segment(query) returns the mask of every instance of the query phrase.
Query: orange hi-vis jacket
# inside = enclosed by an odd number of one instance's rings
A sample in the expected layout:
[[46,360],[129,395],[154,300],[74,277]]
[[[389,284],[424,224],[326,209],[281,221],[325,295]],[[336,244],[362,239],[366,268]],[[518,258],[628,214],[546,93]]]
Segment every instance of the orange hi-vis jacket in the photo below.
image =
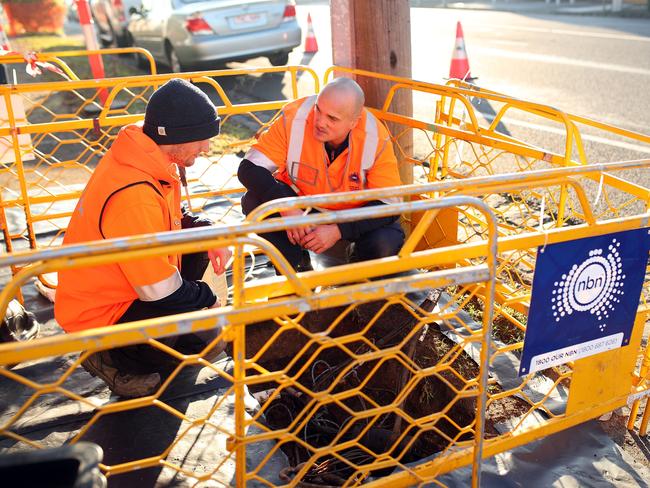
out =
[[[277,180],[285,182],[293,188],[298,195],[311,195],[379,188],[401,185],[396,159],[387,129],[380,121],[365,108],[358,124],[349,134],[348,147],[333,161],[328,165],[329,160],[323,143],[313,137],[314,106],[317,98],[315,95],[288,103],[282,110],[282,114],[249,150],[245,157],[254,164],[265,168],[273,174]],[[352,208],[362,205],[362,202],[349,202],[340,204],[326,205],[330,209]],[[385,203],[391,203],[394,199],[387,199]]]
[[[181,229],[181,203],[180,182],[176,167],[149,137],[144,134],[140,125],[129,125],[122,129],[109,150],[99,163],[76,206],[62,244],[76,244],[90,241]],[[179,254],[61,271],[55,300],[55,317],[62,328],[68,332],[115,324],[135,299],[153,301],[166,297],[178,289],[182,283]]]

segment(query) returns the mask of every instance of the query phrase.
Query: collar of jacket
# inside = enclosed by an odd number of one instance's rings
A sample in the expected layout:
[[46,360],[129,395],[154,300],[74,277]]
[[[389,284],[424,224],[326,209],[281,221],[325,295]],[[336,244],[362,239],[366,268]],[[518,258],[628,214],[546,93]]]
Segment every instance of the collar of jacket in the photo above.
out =
[[178,170],[176,165],[170,162],[168,157],[163,153],[155,142],[142,132],[142,123],[126,125],[119,132],[111,147],[111,151],[115,161],[119,165],[129,166],[146,173],[156,180],[167,182],[176,181],[178,184],[179,180]]

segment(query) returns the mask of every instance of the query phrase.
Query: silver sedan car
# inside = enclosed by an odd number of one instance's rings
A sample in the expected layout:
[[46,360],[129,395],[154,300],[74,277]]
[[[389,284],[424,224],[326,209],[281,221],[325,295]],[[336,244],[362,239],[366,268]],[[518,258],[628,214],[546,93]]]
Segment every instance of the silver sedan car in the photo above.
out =
[[228,61],[249,59],[265,55],[274,66],[287,64],[289,52],[301,43],[301,31],[296,19],[294,0],[251,0],[245,1],[223,0],[143,0],[140,8],[131,10],[131,16],[128,26],[129,44],[149,50],[155,59],[170,66],[173,72],[178,72],[192,68],[206,68],[216,67]]
[[[126,33],[127,23],[128,25],[129,10],[138,8],[140,4],[140,0],[91,0],[90,7],[100,43],[104,47],[110,47],[114,45],[118,47],[123,47],[127,46],[128,39]],[[76,6],[76,2],[69,1]]]

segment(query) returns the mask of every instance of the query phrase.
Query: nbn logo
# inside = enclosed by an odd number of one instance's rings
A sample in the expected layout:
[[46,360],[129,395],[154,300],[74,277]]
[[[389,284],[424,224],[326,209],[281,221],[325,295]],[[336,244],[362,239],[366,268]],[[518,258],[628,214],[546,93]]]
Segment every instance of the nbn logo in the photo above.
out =
[[586,280],[582,280],[578,282],[577,287],[577,292],[589,290],[593,290],[595,288],[599,289],[603,287],[604,281],[602,277],[598,277],[594,279],[589,276]]
[[556,322],[560,322],[564,317],[581,312],[587,312],[596,316],[598,320],[608,317],[614,306],[619,300],[617,296],[622,292],[623,281],[625,277],[622,272],[622,267],[619,249],[621,243],[614,239],[607,249],[593,249],[589,251],[588,256],[583,262],[574,264],[567,274],[562,274],[560,279],[554,283],[552,302],[553,315]]

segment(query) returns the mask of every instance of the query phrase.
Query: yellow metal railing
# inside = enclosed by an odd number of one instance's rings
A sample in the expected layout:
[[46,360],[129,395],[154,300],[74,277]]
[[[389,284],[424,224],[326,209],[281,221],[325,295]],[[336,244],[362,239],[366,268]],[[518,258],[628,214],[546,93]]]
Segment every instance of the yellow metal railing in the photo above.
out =
[[[142,120],[145,105],[154,88],[175,74],[87,81],[27,84],[0,88],[0,94],[9,106],[9,119],[0,131],[0,139],[5,141],[5,164],[0,171],[3,188],[0,205],[3,212],[18,213],[4,230],[6,250],[12,250],[11,242],[20,243],[26,238],[32,248],[60,244],[71,210],[94,166],[110,145],[120,126]],[[582,147],[575,125],[578,118],[541,105],[513,99],[486,90],[430,84],[358,71],[335,68],[362,76],[372,76],[394,82],[382,109],[375,112],[381,119],[398,127],[395,132],[410,131],[418,141],[416,155],[407,154],[399,147],[399,136],[395,135],[396,153],[404,155],[420,180],[433,181],[442,178],[458,178],[546,168],[571,164],[571,141]],[[232,70],[182,75],[204,86],[219,105],[223,120],[223,136],[213,143],[211,155],[188,176],[193,209],[213,211],[213,219],[226,222],[239,217],[237,194],[241,189],[234,174],[240,156],[252,142],[254,134],[265,128],[285,102],[281,99],[266,102],[236,103],[232,100],[242,77],[283,76],[287,98],[318,92],[319,82],[310,69],[296,66],[253,70]],[[469,98],[503,103],[504,107],[560,121],[566,133],[564,152],[544,150],[482,126]],[[592,185],[604,188],[595,214],[604,217],[624,215],[630,205],[635,206],[630,212],[638,212],[644,189],[622,179],[610,184],[611,175],[604,175],[602,183],[597,179]],[[407,118],[391,111],[389,107],[396,92],[405,90],[435,98],[440,109],[429,118]],[[563,185],[557,193],[545,198],[547,214],[555,216],[556,221],[575,218],[569,207],[574,204],[569,187]],[[592,122],[593,126],[632,139],[641,144],[649,144],[650,137]],[[110,93],[105,104],[100,104],[97,94],[101,89]],[[26,111],[23,117],[13,109],[20,103]],[[629,200],[621,201],[611,198],[626,194]],[[464,123],[458,109],[467,115],[469,122]],[[77,95],[88,91],[90,98]],[[88,114],[89,107],[98,108]]]
[[0,56],[0,64],[7,65],[21,65],[27,62],[50,63],[63,73],[70,80],[80,80],[79,74],[74,72],[66,61],[66,58],[84,58],[92,56],[124,57],[129,56],[141,60],[138,64],[142,67],[147,66],[148,70],[147,75],[155,75],[157,71],[155,61],[151,54],[148,50],[137,47],[129,47],[125,48],[111,48],[96,50],[76,50],[54,51],[35,53],[30,53],[27,57],[31,59],[26,59],[24,55],[16,53],[10,53]]
[[[302,93],[310,94],[319,89],[318,77],[307,67],[279,67],[256,70],[226,70],[196,74],[143,76],[122,78],[0,86],[0,95],[8,108],[8,120],[0,126],[0,159],[6,163],[0,167],[0,221],[5,222],[2,227],[5,249],[9,252],[22,247],[27,239],[31,248],[60,244],[73,208],[94,168],[123,125],[142,120],[147,100],[156,87],[173,77],[181,76],[203,87],[219,106],[222,123],[222,136],[212,144],[211,155],[187,173],[192,210],[201,212],[206,206],[220,211],[210,216],[217,221],[233,221],[240,218],[237,192],[242,190],[236,178],[235,154],[249,146],[255,133],[273,118],[286,101],[282,99],[254,104],[236,104],[232,100],[244,78],[264,75],[286,78],[288,92],[286,96],[296,98]],[[106,103],[101,103],[99,94],[102,90],[107,93]]]
[[[354,75],[376,77],[393,83],[383,107],[373,112],[391,126],[396,152],[412,166],[418,183],[397,188],[277,201],[259,208],[242,223],[237,208],[241,188],[234,175],[242,153],[278,113],[285,100],[238,104],[230,79],[271,75],[283,78],[289,99],[319,91],[319,79],[306,67],[184,73],[216,99],[223,122],[223,135],[215,139],[209,156],[190,177],[191,205],[223,226],[94,243],[65,248],[57,247],[84,183],[122,125],[141,120],[147,98],[169,75],[0,87],[0,93],[10,108],[8,126],[0,129],[15,157],[1,167],[0,221],[7,253],[0,256],[0,266],[12,268],[14,276],[0,294],[0,312],[31,278],[64,269],[172,253],[186,253],[226,245],[235,247],[230,307],[0,346],[0,380],[20,392],[16,403],[2,408],[0,434],[15,450],[42,445],[32,433],[51,395],[64,398],[89,417],[70,435],[70,443],[85,439],[106,417],[152,405],[169,413],[182,424],[173,441],[159,454],[102,465],[108,476],[159,465],[197,480],[228,484],[218,473],[228,463],[234,463],[239,487],[256,480],[272,486],[334,480],[340,484],[400,486],[439,481],[442,474],[471,464],[474,484],[479,483],[481,459],[564,429],[633,401],[629,427],[634,426],[642,401],[646,403],[640,434],[647,433],[650,352],[639,336],[649,312],[650,276],[647,272],[631,345],[597,356],[611,366],[609,382],[615,386],[602,397],[589,387],[599,366],[590,358],[523,377],[515,386],[504,387],[487,365],[505,358],[516,362],[522,348],[538,246],[649,226],[650,188],[623,178],[630,170],[648,170],[650,160],[589,165],[578,127],[585,124],[648,145],[650,138],[464,84],[438,85],[338,68]],[[254,234],[300,225],[332,223],[378,215],[401,214],[411,233],[398,257],[295,274],[275,248]],[[96,399],[72,380],[83,374],[78,364],[93,351],[145,342],[177,358],[180,364],[154,396],[134,400]],[[186,365],[207,364],[201,355],[185,356],[156,340],[188,331],[204,330],[221,325],[233,359],[232,370],[210,369],[231,384],[206,416],[193,417],[169,405],[164,396]],[[545,148],[500,132],[497,125],[511,109],[555,122],[566,134],[558,146]],[[219,433],[229,449],[197,471],[179,464],[179,441],[197,426]],[[324,201],[371,200],[387,196],[405,198],[401,204],[280,219],[267,218],[281,209],[320,206]],[[51,101],[62,92],[107,89],[109,101],[90,116],[81,107],[61,113]],[[432,97],[437,108],[427,117],[406,117],[391,111],[391,99],[404,89],[416,96]],[[253,247],[266,255],[283,276],[251,281],[246,272],[246,252]],[[28,376],[27,361],[45,362],[54,356],[68,361],[46,380]],[[273,390],[257,412],[248,415],[244,408],[246,392],[270,386]],[[283,450],[291,462],[278,479],[266,479],[271,457]],[[477,98],[495,104],[495,120],[483,122],[470,101]],[[246,453],[260,443],[273,441],[257,466],[246,466]],[[233,402],[232,422],[225,425],[213,417],[218,407],[229,403]],[[400,133],[411,132],[416,143],[413,155],[399,146]],[[32,104],[23,119],[12,112],[15,96]],[[507,431],[496,431],[496,411],[507,411]],[[60,147],[75,147],[62,157]],[[383,445],[370,444],[383,434]]]
[[[649,213],[623,218],[511,235],[497,240],[499,220],[483,201],[466,196],[410,201],[414,194],[454,193],[503,194],[573,181],[580,176],[650,167],[649,160],[448,181],[383,190],[285,200],[266,204],[241,224],[85,244],[73,247],[17,252],[0,258],[0,265],[23,267],[0,295],[2,309],[27,278],[42,273],[173,252],[186,253],[230,244],[235,247],[232,306],[218,309],[54,337],[16,345],[0,346],[0,363],[20,363],[85,351],[56,380],[43,384],[20,375],[20,368],[0,370],[1,376],[34,392],[12,416],[5,415],[0,433],[21,445],[38,447],[38,443],[11,429],[48,394],[59,393],[91,410],[91,417],[71,440],[80,441],[104,416],[155,404],[183,422],[179,436],[191,425],[207,425],[228,438],[227,458],[234,455],[238,486],[261,479],[264,468],[281,448],[302,453],[295,466],[282,471],[287,484],[318,478],[316,470],[334,470],[351,484],[372,480],[374,471],[398,471],[371,482],[385,486],[404,486],[431,481],[458,467],[472,464],[474,484],[478,484],[481,457],[493,455],[597,416],[625,404],[631,395],[648,391],[647,364],[637,371],[635,361],[648,353],[639,344],[647,309],[640,308],[631,345],[609,353],[618,375],[619,395],[594,399],[588,387],[595,371],[576,366],[589,364],[590,358],[522,378],[520,385],[503,390],[486,365],[521,349],[521,342],[505,344],[498,331],[490,329],[497,319],[490,309],[525,307],[530,289],[519,283],[518,294],[508,297],[502,287],[510,285],[497,271],[512,253],[534,255],[537,246],[647,226]],[[323,224],[387,214],[436,213],[452,207],[486,225],[467,243],[414,251],[424,232],[412,232],[401,256],[295,275],[274,248],[252,235],[298,225]],[[212,418],[190,418],[163,402],[165,391],[185,365],[205,361],[196,356],[184,356],[155,340],[189,330],[203,330],[223,324],[222,338],[231,343],[234,371],[216,373],[233,383],[229,390],[234,396],[234,426],[225,429]],[[64,384],[78,369],[79,361],[95,351],[144,341],[179,358],[179,367],[153,397],[97,404]],[[377,195],[405,197],[405,202],[378,209],[357,209],[282,219],[262,219],[280,209],[319,206],[324,201],[377,199]],[[262,281],[244,282],[245,245],[257,245],[286,276]],[[160,464],[183,471],[167,458],[175,447],[173,443],[159,455],[101,467],[110,476]],[[251,418],[244,413],[245,390],[269,383],[276,385],[272,395]],[[315,419],[342,422],[336,435],[323,445],[308,435]],[[284,396],[301,398],[304,405],[287,425],[275,424]],[[245,465],[246,448],[271,439],[276,443],[254,469]],[[512,427],[505,433],[494,432],[493,408],[501,411],[506,403],[519,405],[509,413]],[[390,430],[401,426],[381,453],[365,444],[373,432]],[[442,297],[433,308],[414,300],[414,292],[440,290]],[[566,388],[568,398],[560,409],[545,404],[558,388]],[[427,338],[436,337],[440,355],[427,364]],[[408,325],[392,341],[381,342],[388,332],[403,323]],[[484,303],[478,317],[467,313],[472,299]],[[217,465],[194,477],[202,481],[215,478]],[[381,278],[392,273],[429,269],[398,278]],[[546,389],[532,394],[531,385],[538,382],[545,377]],[[394,386],[397,377],[398,390],[388,394],[385,378]],[[471,359],[472,344],[477,344],[481,356]],[[431,404],[432,398],[442,394],[445,400],[441,405]],[[589,408],[571,410],[578,399]],[[317,319],[319,311],[331,317],[322,322]],[[323,412],[337,412],[331,420]]]

